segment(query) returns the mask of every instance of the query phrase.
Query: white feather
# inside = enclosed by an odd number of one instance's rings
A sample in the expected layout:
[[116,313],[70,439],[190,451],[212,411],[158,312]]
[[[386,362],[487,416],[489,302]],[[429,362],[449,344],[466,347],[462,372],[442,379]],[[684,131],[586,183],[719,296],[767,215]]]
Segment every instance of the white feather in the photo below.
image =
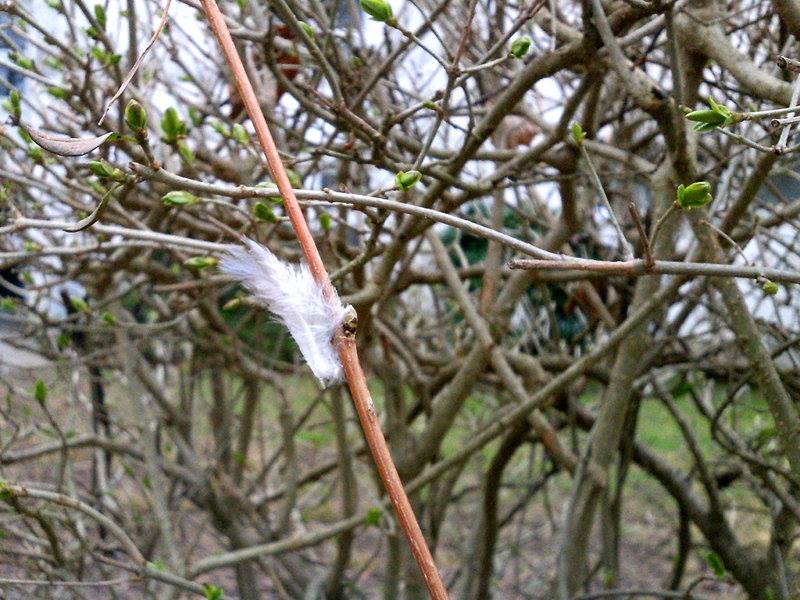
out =
[[326,299],[321,288],[314,280],[306,264],[294,265],[284,263],[263,246],[250,240],[245,240],[246,247],[232,246],[220,264],[220,269],[238,280],[271,312],[287,327],[313,373],[324,386],[342,379],[342,367],[333,344],[333,336],[345,316],[346,308],[338,298]]

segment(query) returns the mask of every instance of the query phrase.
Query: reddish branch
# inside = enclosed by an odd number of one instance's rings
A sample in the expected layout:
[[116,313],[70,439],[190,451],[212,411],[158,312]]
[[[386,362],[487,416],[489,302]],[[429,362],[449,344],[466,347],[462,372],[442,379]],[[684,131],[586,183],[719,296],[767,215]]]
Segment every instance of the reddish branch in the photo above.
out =
[[[431,597],[435,600],[446,600],[448,596],[398,474],[383,434],[357,353],[355,341],[352,332],[341,329],[336,338],[336,345],[353,401],[379,474],[395,511],[397,519],[407,538],[413,555],[418,565]],[[294,193],[252,86],[223,17],[214,0],[201,0],[213,33],[220,45],[233,77],[243,104],[254,126],[257,136],[265,154],[270,171],[276,183],[304,256],[315,279],[330,298],[334,291],[312,235]]]

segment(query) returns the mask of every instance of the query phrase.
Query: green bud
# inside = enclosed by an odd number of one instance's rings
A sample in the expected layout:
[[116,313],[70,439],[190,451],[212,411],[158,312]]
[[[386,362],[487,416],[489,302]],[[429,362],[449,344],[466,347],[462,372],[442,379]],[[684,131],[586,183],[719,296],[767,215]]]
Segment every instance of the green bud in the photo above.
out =
[[186,164],[190,165],[195,161],[195,156],[193,152],[186,143],[182,140],[178,140],[177,144],[177,148],[180,155],[183,160]]
[[126,123],[131,130],[138,132],[145,130],[147,125],[147,116],[146,112],[140,103],[133,99],[131,99],[126,107],[124,115]]
[[44,405],[47,399],[48,392],[46,384],[41,380],[36,380],[34,387],[34,398],[40,405]]
[[38,163],[42,163],[44,160],[44,156],[40,148],[31,145],[28,149],[28,155],[34,162]]
[[90,312],[89,306],[87,302],[81,298],[74,296],[70,296],[70,304],[74,311],[86,313]]
[[106,23],[107,22],[105,10],[103,6],[97,3],[94,7],[94,12],[95,18],[97,22],[101,29],[105,29]]
[[121,170],[114,167],[105,160],[102,159],[98,161],[91,161],[88,165],[91,172],[100,179],[117,179],[124,175]]
[[392,9],[389,3],[385,0],[360,0],[360,5],[363,11],[369,15],[373,20],[381,22],[389,22],[394,20]]
[[71,335],[67,332],[63,332],[59,334],[59,335],[56,341],[57,345],[60,350],[63,350],[69,346],[72,340]]
[[585,133],[580,123],[574,122],[571,126],[571,131],[572,137],[576,144],[581,145],[585,138]]
[[684,209],[689,209],[702,207],[710,203],[712,199],[710,183],[703,181],[693,183],[688,186],[678,185],[676,202]]
[[20,95],[18,90],[12,90],[9,95],[10,111],[15,120],[19,120],[21,113],[21,108]]
[[204,256],[196,256],[188,259],[183,262],[184,266],[200,270],[210,267],[216,266],[218,263],[218,259],[214,257]]
[[268,205],[261,202],[257,202],[253,207],[252,212],[255,218],[259,220],[268,222],[273,223],[277,221],[277,217],[273,211]]
[[11,60],[24,69],[30,70],[34,70],[34,64],[32,60],[16,52],[12,52],[8,55]]
[[313,27],[308,23],[304,21],[300,21],[299,23],[301,27],[308,37],[312,39],[312,40],[316,38],[316,33]]
[[221,135],[225,137],[231,137],[231,132],[220,120],[215,120],[211,122],[211,127]]
[[411,188],[419,182],[422,176],[421,172],[414,170],[406,172],[402,171],[398,172],[395,178],[396,186],[400,189],[405,191]]
[[704,109],[702,110],[693,111],[686,114],[686,118],[689,120],[701,123],[707,123],[717,125],[724,123],[725,117],[715,110]]
[[[254,187],[258,188],[276,190],[278,189],[276,183],[272,181],[258,182]],[[282,199],[279,194],[277,194],[266,199],[268,201],[274,204],[278,205],[282,204]]]
[[328,232],[331,227],[331,215],[326,212],[322,212],[319,217],[320,225],[323,231]]
[[206,600],[223,600],[224,591],[219,587],[213,584],[205,584],[203,591]]
[[181,190],[176,190],[165,194],[162,198],[163,203],[170,206],[190,206],[198,202],[198,198],[189,192]]
[[11,313],[15,312],[15,299],[7,297],[0,299],[0,310]]
[[435,102],[429,100],[423,102],[422,106],[428,109],[432,110],[437,111],[439,107],[438,106]]
[[43,62],[47,66],[52,69],[57,70],[61,70],[63,66],[61,62],[57,58],[53,57],[46,57]]
[[687,119],[696,123],[694,130],[702,132],[710,131],[721,126],[728,125],[734,122],[733,116],[731,111],[725,107],[718,104],[711,97],[707,97],[707,102],[710,108],[705,110],[692,111],[685,115]]
[[765,294],[770,295],[776,295],[779,290],[779,285],[776,283],[768,280],[762,284],[762,290]]
[[160,123],[163,134],[162,138],[165,143],[174,144],[178,141],[178,138],[184,136],[187,132],[186,124],[180,117],[177,111],[174,107],[170,107],[165,112]]
[[[166,571],[166,564],[163,559],[158,559],[148,563],[149,567],[157,571],[162,572]],[[144,486],[149,489],[153,489],[149,478],[145,477],[143,481]]]
[[121,55],[111,53],[104,50],[98,45],[93,47],[90,51],[90,54],[100,63],[105,66],[112,64],[118,64],[121,59]]
[[188,113],[189,117],[192,122],[193,126],[198,126],[202,123],[203,117],[202,113],[195,107],[190,107]]
[[721,578],[725,577],[726,571],[722,558],[715,552],[711,551],[706,556],[706,560],[708,564],[714,572],[717,577]]
[[241,144],[248,144],[250,140],[249,136],[244,126],[237,122],[232,129],[232,136],[235,140]]
[[513,57],[519,59],[525,56],[528,52],[532,44],[532,40],[528,35],[523,35],[514,40],[511,45],[509,54]]
[[382,510],[378,507],[370,507],[367,512],[365,519],[365,524],[368,526],[376,526],[379,524],[382,514]]
[[25,240],[23,243],[23,249],[27,252],[36,252],[40,250],[41,246],[37,243],[33,241],[29,240]]
[[105,323],[112,326],[117,324],[117,320],[115,316],[115,315],[110,312],[106,312],[102,313],[101,318]]
[[66,90],[62,88],[54,87],[48,87],[47,92],[52,96],[58,99],[66,101],[70,98],[70,93]]

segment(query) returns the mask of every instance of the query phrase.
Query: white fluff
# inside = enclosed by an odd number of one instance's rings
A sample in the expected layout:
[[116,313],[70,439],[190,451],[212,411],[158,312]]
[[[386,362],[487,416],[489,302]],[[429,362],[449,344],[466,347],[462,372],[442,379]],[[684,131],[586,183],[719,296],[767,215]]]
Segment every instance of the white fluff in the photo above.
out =
[[322,289],[314,280],[306,264],[292,265],[284,263],[263,246],[245,238],[246,247],[232,246],[220,264],[220,269],[238,280],[271,312],[287,327],[312,371],[324,387],[342,378],[342,368],[336,351],[333,345],[333,336],[345,316],[346,308],[337,297],[329,300],[325,298]]

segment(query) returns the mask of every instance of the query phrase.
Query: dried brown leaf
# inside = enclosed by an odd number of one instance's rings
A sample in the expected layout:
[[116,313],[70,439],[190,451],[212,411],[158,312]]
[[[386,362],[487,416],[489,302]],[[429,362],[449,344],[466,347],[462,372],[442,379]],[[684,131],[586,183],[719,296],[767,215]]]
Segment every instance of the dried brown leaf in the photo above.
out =
[[23,128],[37,145],[50,152],[62,156],[67,156],[71,157],[80,156],[90,153],[104,143],[108,137],[112,135],[112,132],[97,137],[75,138],[54,134],[28,126],[23,126]]

